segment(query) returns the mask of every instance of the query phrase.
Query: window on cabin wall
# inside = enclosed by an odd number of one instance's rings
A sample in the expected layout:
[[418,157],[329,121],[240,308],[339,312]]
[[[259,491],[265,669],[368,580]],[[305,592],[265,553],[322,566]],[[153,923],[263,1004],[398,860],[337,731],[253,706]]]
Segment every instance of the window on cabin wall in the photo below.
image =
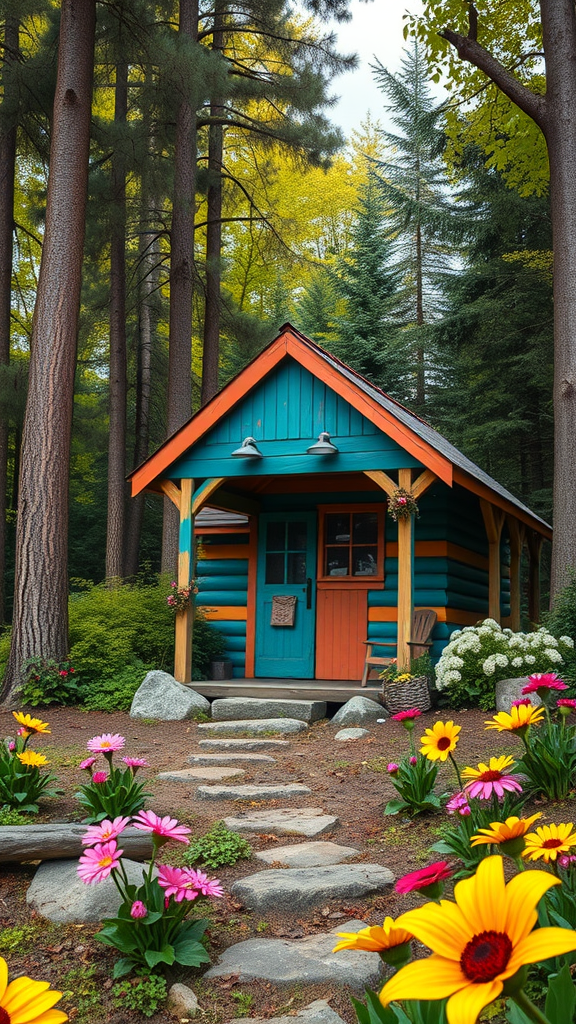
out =
[[346,507],[335,510],[321,510],[320,529],[321,536],[320,553],[319,578],[333,581],[366,578],[383,579],[384,559],[384,508],[362,509]]

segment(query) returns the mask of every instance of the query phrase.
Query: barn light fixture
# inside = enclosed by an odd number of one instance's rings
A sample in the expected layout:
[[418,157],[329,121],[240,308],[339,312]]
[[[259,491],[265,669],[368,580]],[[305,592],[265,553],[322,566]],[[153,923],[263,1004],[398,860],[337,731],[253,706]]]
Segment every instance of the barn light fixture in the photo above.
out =
[[338,453],[338,449],[335,445],[331,443],[329,432],[324,431],[319,434],[318,441],[307,449],[307,454],[316,455],[332,455]]
[[263,458],[263,454],[258,450],[254,437],[246,437],[239,448],[232,452],[232,457],[241,458],[248,458],[250,459]]

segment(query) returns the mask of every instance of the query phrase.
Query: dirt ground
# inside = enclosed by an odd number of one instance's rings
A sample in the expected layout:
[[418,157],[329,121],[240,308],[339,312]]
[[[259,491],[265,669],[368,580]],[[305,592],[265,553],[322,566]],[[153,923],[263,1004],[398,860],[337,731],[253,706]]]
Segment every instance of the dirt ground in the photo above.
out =
[[[277,764],[245,769],[241,783],[301,782],[310,787],[312,795],[290,801],[290,807],[320,806],[340,822],[333,832],[320,837],[360,849],[357,860],[386,865],[397,877],[439,858],[426,850],[437,838],[443,814],[417,818],[385,817],[382,810],[395,793],[386,772],[387,761],[399,760],[407,748],[407,733],[401,725],[390,721],[370,728],[370,737],[350,743],[334,742],[337,728],[326,721],[316,723],[305,733],[290,738],[290,746],[281,751],[270,751]],[[237,813],[239,809],[280,806],[286,801],[244,804],[198,800],[195,785],[161,782],[155,777],[161,771],[186,767],[188,755],[199,751],[197,741],[203,737],[194,722],[170,723],[132,720],[128,715],[48,708],[41,716],[51,724],[51,735],[34,737],[30,747],[46,754],[65,794],[42,805],[38,821],[78,821],[82,819],[73,791],[85,777],[77,767],[86,754],[87,740],[103,732],[120,733],[127,738],[123,754],[145,757],[151,765],[139,775],[153,796],[147,805],[158,813],[172,815],[201,835],[217,820]],[[20,928],[19,932],[0,932],[0,953],[8,960],[11,976],[24,973],[70,992],[61,1005],[78,1024],[124,1024],[144,1018],[113,1007],[110,976],[115,953],[93,941],[94,926],[54,926],[30,914],[24,898],[36,865],[0,865],[0,926],[4,929]],[[227,896],[210,904],[209,952],[214,963],[225,946],[256,936],[295,938],[329,929],[351,918],[379,924],[385,915],[395,916],[416,903],[392,893],[351,904],[337,900],[301,918],[261,917],[243,909],[228,890],[235,879],[265,869],[265,864],[253,858],[217,871]],[[206,1024],[222,1024],[236,1017],[289,1015],[316,998],[328,998],[332,1007],[350,1024],[356,1022],[347,991],[336,986],[281,988],[264,983],[238,984],[233,977],[208,984],[201,981],[201,970],[181,969],[166,980],[188,983],[196,991],[203,1013],[195,1019]],[[478,711],[445,712],[424,714],[419,721],[426,728],[438,718],[451,718],[463,727],[456,753],[460,766],[473,765],[491,755],[521,754],[521,743],[512,736],[483,729],[489,713]],[[570,821],[576,812],[574,800],[561,804],[539,805],[544,820]],[[254,851],[304,841],[301,837],[248,836]],[[438,788],[454,791],[455,781],[450,764],[442,767]],[[15,735],[14,719],[4,712],[0,716],[0,736]],[[178,1020],[164,1011],[148,1019],[154,1024]],[[167,862],[179,863],[175,844],[165,847]]]

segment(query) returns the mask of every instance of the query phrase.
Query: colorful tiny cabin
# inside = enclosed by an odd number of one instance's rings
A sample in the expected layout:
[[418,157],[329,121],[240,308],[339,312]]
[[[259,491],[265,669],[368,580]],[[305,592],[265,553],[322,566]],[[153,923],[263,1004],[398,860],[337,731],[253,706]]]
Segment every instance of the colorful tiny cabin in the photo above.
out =
[[[178,584],[185,587],[194,574],[199,581],[198,604],[225,637],[235,677],[245,680],[291,680],[296,687],[308,680],[360,684],[368,638],[395,643],[399,665],[407,668],[413,607],[432,607],[437,615],[431,654],[436,659],[454,630],[489,616],[518,630],[520,623],[520,564],[525,547],[529,562],[529,616],[538,622],[540,553],[543,540],[551,538],[551,528],[422,420],[287,324],[273,342],[216,396],[131,475],[133,495],[145,489],[166,495],[178,506],[181,522]],[[190,681],[192,614],[190,609],[177,615],[175,676],[183,682]],[[401,488],[417,501],[419,514],[393,520],[386,512]],[[194,518],[199,516],[194,569]]]

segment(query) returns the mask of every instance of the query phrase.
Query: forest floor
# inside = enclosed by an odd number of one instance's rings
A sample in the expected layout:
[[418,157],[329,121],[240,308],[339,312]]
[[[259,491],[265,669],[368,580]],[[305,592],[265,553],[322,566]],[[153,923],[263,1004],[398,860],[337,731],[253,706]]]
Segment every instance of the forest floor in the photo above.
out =
[[[398,877],[440,858],[427,850],[438,837],[444,813],[412,819],[383,816],[387,801],[396,795],[386,771],[387,762],[400,760],[408,747],[406,729],[394,722],[370,726],[370,736],[351,742],[334,742],[337,727],[326,721],[314,723],[306,733],[290,736],[287,748],[269,751],[277,764],[246,768],[241,783],[300,782],[310,787],[311,795],[290,800],[290,807],[320,807],[340,820],[334,831],[317,838],[359,848],[355,860],[384,865]],[[192,827],[194,837],[204,834],[214,822],[242,810],[286,805],[286,801],[244,804],[201,800],[196,797],[197,783],[170,783],[156,779],[158,772],[186,768],[189,755],[200,752],[198,740],[203,738],[194,722],[170,723],[132,719],[125,713],[108,714],[68,709],[48,709],[43,716],[51,725],[51,736],[35,736],[30,746],[46,754],[65,794],[43,803],[37,822],[78,821],[83,817],[73,793],[85,776],[78,770],[88,739],[103,732],[120,733],[127,738],[123,754],[145,757],[151,766],[139,775],[153,796],[147,805],[160,814],[169,814]],[[0,865],[0,928],[0,954],[7,959],[11,976],[27,974],[67,993],[61,1005],[76,1024],[129,1024],[144,1018],[114,1006],[111,973],[115,952],[93,941],[96,925],[55,925],[37,916],[26,905],[26,892],[37,865]],[[225,889],[225,898],[202,904],[202,915],[209,916],[208,949],[213,964],[227,946],[255,936],[296,938],[333,929],[339,920],[362,919],[368,924],[381,924],[386,914],[393,917],[419,902],[416,898],[399,896],[393,892],[349,902],[338,900],[294,918],[248,912],[229,894],[233,881],[265,869],[267,865],[253,857],[216,872]],[[356,1020],[346,989],[338,985],[283,987],[261,982],[238,985],[233,977],[203,982],[201,969],[181,969],[166,980],[187,983],[198,995],[201,1012],[195,1019],[202,1024],[223,1024],[237,1017],[269,1017],[294,1013],[315,999],[328,999],[332,1008],[351,1024]],[[450,713],[445,711],[423,715],[417,724],[416,738],[438,718],[451,718],[462,727],[456,755],[461,766],[474,765],[492,755],[521,755],[521,743],[509,734],[483,730],[490,713],[474,710]],[[545,822],[574,820],[576,801],[539,806]],[[248,835],[253,851],[305,841],[299,836]],[[449,763],[442,766],[436,791],[456,789],[453,771]],[[15,735],[14,719],[4,712],[0,716],[0,736]],[[164,1024],[179,1020],[163,1009],[150,1018],[151,1024]],[[178,864],[178,851],[173,844],[165,848],[167,862]]]

